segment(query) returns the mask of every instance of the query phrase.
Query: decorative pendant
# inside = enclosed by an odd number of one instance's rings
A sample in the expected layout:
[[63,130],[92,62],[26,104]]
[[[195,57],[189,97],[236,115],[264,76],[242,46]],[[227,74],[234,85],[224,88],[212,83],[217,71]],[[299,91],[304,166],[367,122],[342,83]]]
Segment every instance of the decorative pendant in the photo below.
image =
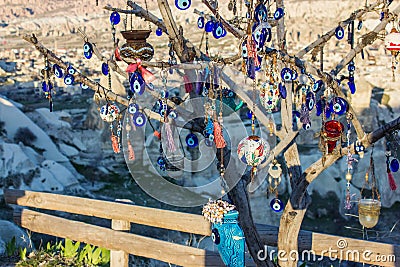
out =
[[187,10],[191,5],[191,0],[175,0],[175,5],[178,9],[183,10]]
[[270,201],[270,205],[271,209],[275,212],[281,212],[284,208],[283,202],[280,199],[276,198],[275,198]]
[[139,58],[143,61],[149,61],[153,58],[154,54],[154,49],[152,45],[146,42],[146,40],[149,36],[151,32],[150,30],[131,30],[127,31],[122,31],[121,33],[126,40],[126,43],[122,45],[119,51],[122,60],[126,60],[131,61]]

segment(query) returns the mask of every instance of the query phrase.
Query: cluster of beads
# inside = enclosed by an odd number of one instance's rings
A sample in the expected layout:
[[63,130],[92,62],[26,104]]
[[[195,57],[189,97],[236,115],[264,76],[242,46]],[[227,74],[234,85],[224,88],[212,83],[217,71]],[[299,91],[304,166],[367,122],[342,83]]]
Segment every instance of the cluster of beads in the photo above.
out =
[[204,206],[202,212],[203,216],[209,221],[213,223],[222,223],[222,219],[224,215],[225,214],[235,209],[235,206],[225,201],[221,200],[217,200],[215,201],[211,201]]

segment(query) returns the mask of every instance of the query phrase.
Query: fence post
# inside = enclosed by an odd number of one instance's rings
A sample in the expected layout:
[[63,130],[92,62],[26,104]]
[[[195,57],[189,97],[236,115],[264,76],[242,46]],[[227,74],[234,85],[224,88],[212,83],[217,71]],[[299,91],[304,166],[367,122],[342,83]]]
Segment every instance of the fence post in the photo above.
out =
[[[115,251],[111,250],[110,253],[110,267],[128,267],[129,261],[129,254],[124,251]],[[117,220],[113,219],[111,222],[111,227],[113,230],[120,231],[124,231],[129,232],[130,230],[130,223],[129,221]],[[132,201],[122,200],[116,199],[116,201],[125,202],[130,202]]]

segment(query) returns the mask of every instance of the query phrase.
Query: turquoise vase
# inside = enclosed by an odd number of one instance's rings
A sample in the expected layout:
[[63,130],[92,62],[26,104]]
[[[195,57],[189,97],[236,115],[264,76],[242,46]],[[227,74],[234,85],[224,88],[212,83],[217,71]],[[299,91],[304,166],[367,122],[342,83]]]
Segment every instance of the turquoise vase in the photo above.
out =
[[230,211],[223,216],[222,223],[212,223],[212,238],[214,242],[217,246],[219,253],[222,259],[226,266],[231,267],[245,267],[244,255],[245,257],[245,239],[244,234],[238,223],[238,211]]

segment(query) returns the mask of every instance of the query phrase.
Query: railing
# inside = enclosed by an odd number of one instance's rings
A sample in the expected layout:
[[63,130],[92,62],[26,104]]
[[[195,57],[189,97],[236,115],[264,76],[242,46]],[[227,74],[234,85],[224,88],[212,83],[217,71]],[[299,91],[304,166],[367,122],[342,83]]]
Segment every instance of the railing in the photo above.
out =
[[[157,209],[116,202],[105,201],[69,196],[47,193],[5,189],[4,194],[7,204],[15,204],[20,206],[59,211],[108,219],[112,220],[111,229],[76,221],[70,220],[23,208],[14,210],[14,220],[17,224],[34,232],[51,235],[91,244],[111,250],[111,267],[128,266],[128,254],[154,259],[181,266],[224,266],[218,253],[129,233],[131,223],[133,223],[205,236],[211,235],[211,225],[200,215]],[[316,233],[301,231],[299,235],[299,254],[305,251],[309,254],[329,257],[329,250],[337,250],[334,256],[338,259],[355,261],[384,266],[400,266],[400,246]],[[257,228],[267,246],[276,246],[278,227],[263,225],[258,225]],[[375,262],[379,256],[385,256],[387,260],[383,262]],[[338,240],[343,241],[344,247],[338,247]],[[286,257],[292,257],[297,255],[287,253]],[[252,261],[245,265],[252,266]],[[394,257],[399,260],[394,262]]]

